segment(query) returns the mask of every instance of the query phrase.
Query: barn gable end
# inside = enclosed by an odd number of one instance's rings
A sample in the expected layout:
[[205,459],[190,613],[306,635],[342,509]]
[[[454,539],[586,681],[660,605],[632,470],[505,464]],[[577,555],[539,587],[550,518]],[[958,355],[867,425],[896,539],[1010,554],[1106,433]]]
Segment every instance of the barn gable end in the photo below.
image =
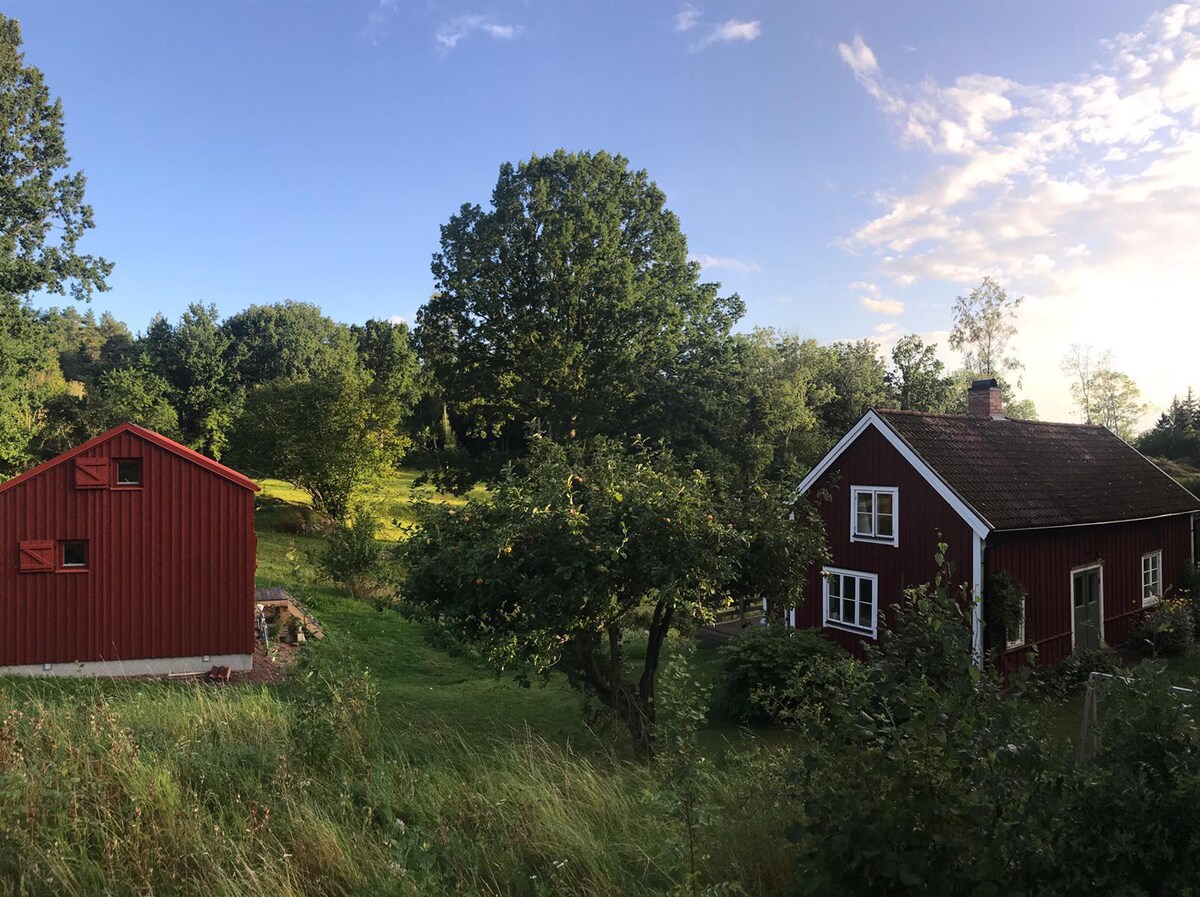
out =
[[228,658],[245,667],[253,650],[253,581],[255,566],[254,483],[248,479],[152,432],[125,424],[0,486],[0,672],[69,672],[79,663],[86,672],[164,672],[191,666],[206,669],[212,658]]

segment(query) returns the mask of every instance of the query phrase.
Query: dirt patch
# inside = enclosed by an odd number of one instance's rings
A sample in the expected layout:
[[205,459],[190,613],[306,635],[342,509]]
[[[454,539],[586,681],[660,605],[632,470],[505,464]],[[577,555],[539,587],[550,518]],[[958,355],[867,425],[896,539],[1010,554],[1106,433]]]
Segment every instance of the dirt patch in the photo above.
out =
[[259,640],[254,650],[251,671],[234,672],[231,677],[231,684],[276,684],[284,679],[301,654],[301,647],[295,645],[273,642],[270,651]]

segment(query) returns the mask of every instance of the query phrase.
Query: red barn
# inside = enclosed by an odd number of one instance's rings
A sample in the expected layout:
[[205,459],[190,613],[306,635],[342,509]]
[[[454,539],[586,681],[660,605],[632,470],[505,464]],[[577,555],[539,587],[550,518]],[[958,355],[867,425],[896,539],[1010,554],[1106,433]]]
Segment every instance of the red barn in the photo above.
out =
[[[1014,667],[1031,647],[1037,647],[1039,663],[1057,663],[1076,649],[1124,642],[1136,628],[1144,611],[1168,592],[1186,564],[1195,564],[1195,520],[1200,501],[1116,435],[1101,426],[1006,420],[995,380],[974,383],[969,393],[969,415],[951,415],[875,410],[868,412],[803,480],[799,490],[816,498],[831,548],[831,563],[809,572],[804,605],[790,612],[793,626],[822,627],[839,643],[853,650],[878,636],[880,612],[885,626],[904,589],[931,581],[936,569],[934,557],[939,541],[945,543],[958,578],[976,596],[983,596],[991,574],[1006,570],[1025,591],[1024,621],[1017,631],[1006,633],[1001,665]],[[983,651],[983,598],[974,602],[973,633],[976,651]]]
[[214,664],[249,670],[254,646],[255,482],[165,437],[127,423],[0,485],[0,674],[128,675],[207,671]]

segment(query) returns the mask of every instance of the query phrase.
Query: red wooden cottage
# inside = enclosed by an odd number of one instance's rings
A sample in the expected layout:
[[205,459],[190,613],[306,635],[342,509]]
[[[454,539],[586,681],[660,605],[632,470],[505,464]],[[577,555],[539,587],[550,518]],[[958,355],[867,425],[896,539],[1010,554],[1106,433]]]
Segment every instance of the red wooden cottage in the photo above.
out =
[[244,476],[161,435],[131,424],[117,427],[0,485],[0,674],[127,675],[207,671],[214,664],[249,670],[254,645],[255,483]]
[[[978,597],[992,573],[1007,571],[1025,591],[1024,624],[1006,635],[1002,665],[1012,667],[1034,646],[1040,663],[1060,662],[1075,649],[1123,642],[1135,629],[1143,612],[1169,591],[1185,564],[1195,564],[1195,520],[1200,501],[1121,439],[1101,426],[1006,420],[994,379],[972,385],[967,416],[872,410],[857,423],[804,479],[799,490],[814,497],[826,526],[832,560],[809,573],[804,604],[790,613],[793,626],[822,627],[838,642],[852,650],[877,637],[881,609],[884,626],[905,588],[932,581],[938,541],[944,541],[958,578]],[[973,636],[977,652],[983,651],[983,601],[974,601]]]

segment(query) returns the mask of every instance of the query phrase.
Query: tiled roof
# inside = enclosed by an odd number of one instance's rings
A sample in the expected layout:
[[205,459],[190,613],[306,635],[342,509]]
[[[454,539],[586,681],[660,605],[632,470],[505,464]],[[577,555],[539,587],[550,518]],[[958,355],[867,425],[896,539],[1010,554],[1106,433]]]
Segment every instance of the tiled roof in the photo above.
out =
[[1019,529],[1075,525],[1147,518],[1200,510],[1200,500],[1113,433],[1100,426],[879,410],[878,414],[941,478],[994,529]]

